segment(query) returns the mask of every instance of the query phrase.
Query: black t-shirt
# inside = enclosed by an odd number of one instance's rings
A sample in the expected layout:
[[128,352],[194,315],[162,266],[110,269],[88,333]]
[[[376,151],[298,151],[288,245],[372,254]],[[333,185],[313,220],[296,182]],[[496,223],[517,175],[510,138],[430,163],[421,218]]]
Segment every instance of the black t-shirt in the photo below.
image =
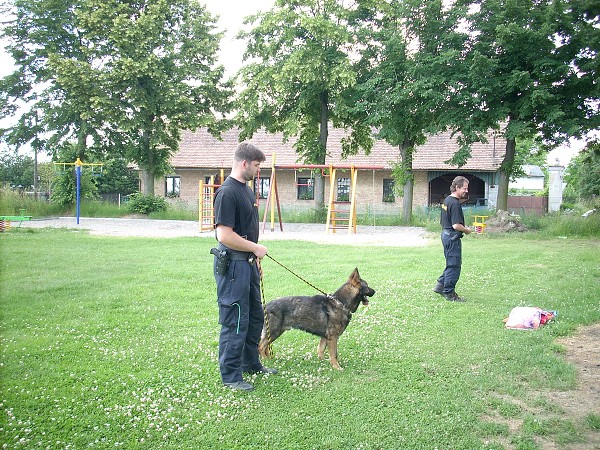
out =
[[462,208],[459,199],[451,195],[446,197],[442,206],[440,221],[442,228],[447,229],[452,229],[454,224],[460,224],[464,225],[464,216]]
[[259,227],[258,208],[254,194],[248,186],[231,177],[227,177],[217,191],[214,204],[215,210],[215,226],[220,224],[231,228],[239,235],[253,242],[258,242],[259,234]]

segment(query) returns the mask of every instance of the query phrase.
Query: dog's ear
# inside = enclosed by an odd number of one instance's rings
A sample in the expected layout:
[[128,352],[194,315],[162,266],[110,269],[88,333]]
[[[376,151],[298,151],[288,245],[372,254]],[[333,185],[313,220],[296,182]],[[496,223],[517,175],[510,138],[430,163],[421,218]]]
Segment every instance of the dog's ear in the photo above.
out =
[[349,278],[349,280],[353,280],[356,282],[360,283],[361,278],[360,277],[358,270],[358,268],[355,268],[351,274]]

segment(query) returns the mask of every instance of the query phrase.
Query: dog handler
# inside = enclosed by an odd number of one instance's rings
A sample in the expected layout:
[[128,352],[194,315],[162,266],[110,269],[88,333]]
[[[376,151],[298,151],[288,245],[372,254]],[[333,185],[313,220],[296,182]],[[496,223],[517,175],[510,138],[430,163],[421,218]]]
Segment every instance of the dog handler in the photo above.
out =
[[450,188],[451,194],[446,197],[442,206],[440,221],[442,228],[441,240],[443,245],[446,264],[444,271],[438,279],[433,291],[441,295],[448,300],[461,302],[465,300],[455,292],[455,287],[460,277],[462,260],[462,248],[461,239],[464,234],[470,234],[472,230],[464,225],[464,216],[460,200],[468,198],[468,187],[469,183],[468,179],[462,176],[456,176],[452,182]]
[[226,179],[218,190],[215,199],[215,217],[216,237],[219,242],[218,248],[211,251],[215,255],[214,272],[216,283],[221,329],[219,343],[219,364],[221,376],[224,385],[233,389],[249,391],[253,390],[253,386],[243,380],[242,372],[276,374],[277,370],[264,367],[260,362],[257,348],[263,326],[264,316],[260,293],[260,277],[257,259],[262,259],[268,251],[264,245],[258,243],[259,229],[258,206],[253,192],[245,183],[254,179],[258,172],[261,162],[265,161],[265,154],[252,144],[245,142],[240,144],[235,152],[231,174]]

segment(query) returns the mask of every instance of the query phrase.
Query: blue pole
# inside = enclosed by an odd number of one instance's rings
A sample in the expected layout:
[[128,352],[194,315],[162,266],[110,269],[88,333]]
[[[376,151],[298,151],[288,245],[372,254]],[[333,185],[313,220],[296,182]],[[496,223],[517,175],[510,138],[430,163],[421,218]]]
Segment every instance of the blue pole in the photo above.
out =
[[81,175],[81,167],[80,165],[76,165],[76,223],[79,224],[80,212],[80,195]]

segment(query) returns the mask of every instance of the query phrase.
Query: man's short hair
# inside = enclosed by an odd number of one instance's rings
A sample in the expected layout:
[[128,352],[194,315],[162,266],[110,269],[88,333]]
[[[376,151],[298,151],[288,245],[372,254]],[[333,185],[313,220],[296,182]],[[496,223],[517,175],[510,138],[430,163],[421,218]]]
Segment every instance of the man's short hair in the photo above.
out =
[[468,185],[469,181],[466,177],[462,176],[458,176],[456,177],[455,177],[450,186],[450,190],[452,193],[456,191],[457,188],[462,188],[466,182]]
[[264,162],[266,158],[263,152],[251,143],[245,142],[241,142],[237,148],[234,156],[234,160],[238,162],[243,161],[251,162],[255,161]]

